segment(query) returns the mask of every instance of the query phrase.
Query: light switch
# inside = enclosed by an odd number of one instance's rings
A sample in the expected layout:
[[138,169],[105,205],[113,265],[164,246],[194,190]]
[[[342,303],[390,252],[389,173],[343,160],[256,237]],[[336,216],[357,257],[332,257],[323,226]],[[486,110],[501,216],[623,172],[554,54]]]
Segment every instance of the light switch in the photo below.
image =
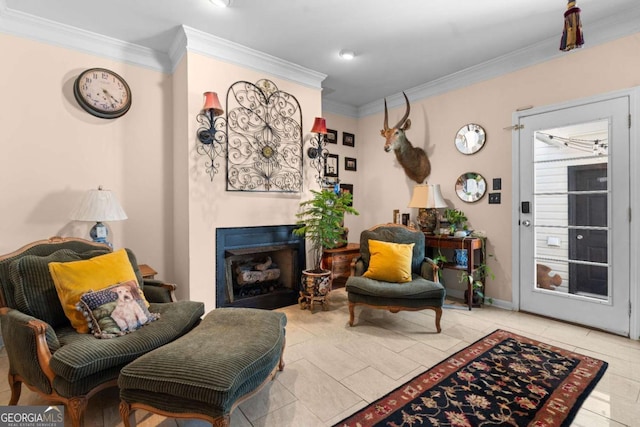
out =
[[501,202],[501,193],[489,193],[489,204],[500,204]]

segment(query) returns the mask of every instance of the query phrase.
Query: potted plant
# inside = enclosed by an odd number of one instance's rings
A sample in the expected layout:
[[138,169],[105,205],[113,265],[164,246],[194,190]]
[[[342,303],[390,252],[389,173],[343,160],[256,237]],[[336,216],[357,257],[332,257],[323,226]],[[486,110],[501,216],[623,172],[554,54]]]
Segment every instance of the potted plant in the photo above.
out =
[[[484,286],[484,282],[488,277],[495,280],[495,276],[493,272],[486,262],[487,256],[492,258],[492,254],[486,255],[485,240],[482,241],[483,262],[474,268],[472,275],[465,271],[460,275],[460,282],[463,283],[469,282],[471,284],[472,294],[472,302],[474,305],[478,305],[485,301]],[[468,301],[468,289],[466,289],[464,295],[465,301]],[[491,298],[486,299],[490,304],[493,302]]]
[[450,225],[451,234],[453,234],[457,231],[462,230],[467,230],[467,218],[463,211],[456,209],[445,209],[444,214],[445,219]]
[[339,247],[347,242],[344,224],[344,214],[360,215],[352,206],[352,194],[348,192],[342,192],[337,188],[333,190],[324,189],[320,191],[310,190],[314,197],[299,204],[301,209],[296,215],[298,228],[293,230],[294,235],[305,236],[310,243],[313,262],[313,268],[303,271],[302,286],[300,302],[307,299],[324,301],[324,297],[331,291],[331,271],[321,269],[322,254],[325,248],[329,249]]

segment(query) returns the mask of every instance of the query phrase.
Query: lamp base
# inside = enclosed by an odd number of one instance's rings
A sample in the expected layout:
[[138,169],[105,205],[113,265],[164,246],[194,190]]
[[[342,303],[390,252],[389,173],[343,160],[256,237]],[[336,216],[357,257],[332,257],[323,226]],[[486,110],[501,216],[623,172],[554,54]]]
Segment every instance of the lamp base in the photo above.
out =
[[416,220],[422,231],[427,234],[433,234],[436,228],[437,222],[437,210],[433,208],[418,208],[418,216]]
[[107,244],[108,246],[112,247],[111,243],[107,241],[108,234],[108,230],[106,226],[102,222],[98,221],[91,229],[89,233],[93,241],[99,243]]

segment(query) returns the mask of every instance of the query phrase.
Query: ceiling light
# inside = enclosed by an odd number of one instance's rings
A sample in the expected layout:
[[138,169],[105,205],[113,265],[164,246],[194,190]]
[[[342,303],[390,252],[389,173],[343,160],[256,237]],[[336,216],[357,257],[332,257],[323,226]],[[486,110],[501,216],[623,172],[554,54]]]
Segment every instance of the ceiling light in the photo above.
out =
[[346,60],[350,60],[354,59],[355,56],[355,52],[351,50],[342,50],[339,52],[339,56],[344,59]]
[[230,4],[231,0],[210,0],[214,5],[219,7],[224,8],[228,7]]

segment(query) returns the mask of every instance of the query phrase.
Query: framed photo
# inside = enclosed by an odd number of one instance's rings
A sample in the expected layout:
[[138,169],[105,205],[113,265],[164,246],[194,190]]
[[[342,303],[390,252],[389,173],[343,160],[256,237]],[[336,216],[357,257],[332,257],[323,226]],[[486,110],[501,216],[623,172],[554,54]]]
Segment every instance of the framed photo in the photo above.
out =
[[327,143],[337,144],[338,135],[338,131],[336,130],[331,129],[327,129],[327,134],[325,135],[325,139]]
[[340,184],[340,191],[343,193],[350,193],[352,196],[352,203],[348,205],[351,206],[353,205],[353,184]]
[[350,133],[344,132],[343,133],[343,145],[348,146],[354,147],[355,145],[355,135]]
[[339,177],[339,156],[336,154],[328,154],[326,159],[325,164],[324,176],[329,177]]
[[345,170],[348,171],[356,171],[357,169],[357,162],[356,158],[346,157],[345,158]]
[[338,186],[339,184],[339,179],[336,177],[324,177],[322,185],[322,188],[327,190],[334,191],[337,184]]

